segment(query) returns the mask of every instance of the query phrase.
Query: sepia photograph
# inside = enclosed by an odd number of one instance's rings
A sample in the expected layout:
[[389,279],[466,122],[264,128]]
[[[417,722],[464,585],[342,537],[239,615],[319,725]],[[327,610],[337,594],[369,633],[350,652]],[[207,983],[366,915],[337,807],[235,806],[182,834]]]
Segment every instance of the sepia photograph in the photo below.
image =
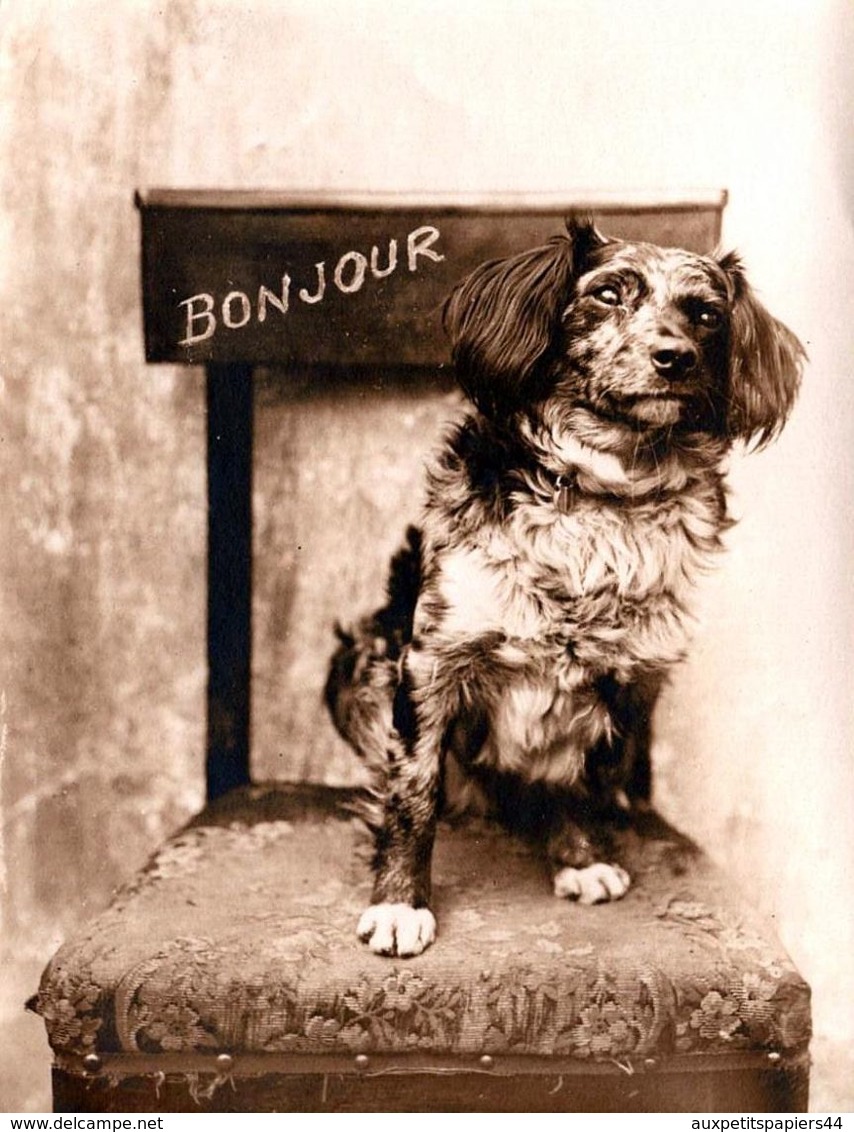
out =
[[165,1127],[158,1115],[238,1113],[479,1112],[772,1115],[780,1128],[837,1127],[854,1108],[854,385],[848,372],[854,355],[854,9],[844,0],[737,0],[702,7],[680,0],[404,0],[1,0],[0,5],[0,1004],[0,1110],[8,1114],[135,1114],[126,1127]]

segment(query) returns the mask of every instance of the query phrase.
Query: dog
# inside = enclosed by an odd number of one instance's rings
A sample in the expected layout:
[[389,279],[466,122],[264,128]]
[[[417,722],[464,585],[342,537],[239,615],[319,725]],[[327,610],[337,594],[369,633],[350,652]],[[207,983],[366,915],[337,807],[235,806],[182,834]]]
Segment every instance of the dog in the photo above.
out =
[[446,763],[455,762],[506,825],[541,841],[552,864],[555,895],[588,904],[620,899],[632,883],[624,867],[610,858],[618,815],[643,808],[650,794],[649,746],[652,714],[663,680],[686,653],[691,588],[718,554],[728,525],[724,462],[735,441],[760,449],[779,434],[795,401],[806,353],[797,337],[759,303],[736,253],[716,257],[607,237],[583,216],[541,247],[480,265],[452,291],[442,310],[458,380],[472,408],[446,438],[428,470],[423,520],[392,563],[387,604],[340,636],[324,693],[335,724],[372,771],[373,897],[356,928],[373,952],[411,957],[434,941],[437,923],[430,907],[430,868],[437,817],[447,802]]

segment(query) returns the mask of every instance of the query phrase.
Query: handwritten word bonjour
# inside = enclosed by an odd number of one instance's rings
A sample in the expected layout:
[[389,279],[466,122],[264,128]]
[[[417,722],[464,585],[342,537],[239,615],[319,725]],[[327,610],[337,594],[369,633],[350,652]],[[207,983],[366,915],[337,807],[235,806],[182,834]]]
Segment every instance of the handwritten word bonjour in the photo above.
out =
[[[227,292],[218,308],[215,295],[203,291],[179,303],[185,312],[185,335],[180,341],[180,346],[191,346],[211,338],[220,324],[232,331],[246,327],[253,319],[253,306],[250,296],[240,289]],[[391,275],[398,267],[398,240],[390,238],[384,264],[380,262],[381,251],[377,245],[372,246],[368,256],[358,251],[347,251],[338,260],[331,272],[331,282],[339,292],[348,295],[358,292],[369,277],[379,280]],[[406,236],[406,259],[409,272],[417,272],[421,258],[434,262],[442,262],[445,256],[432,248],[441,235],[438,229],[428,225],[413,230]],[[281,289],[277,292],[264,285],[259,286],[254,312],[258,323],[265,323],[270,308],[286,316],[291,304],[292,277],[285,272],[281,278]],[[325,260],[315,264],[311,287],[299,287],[296,293],[301,304],[317,305],[323,300],[329,286]]]

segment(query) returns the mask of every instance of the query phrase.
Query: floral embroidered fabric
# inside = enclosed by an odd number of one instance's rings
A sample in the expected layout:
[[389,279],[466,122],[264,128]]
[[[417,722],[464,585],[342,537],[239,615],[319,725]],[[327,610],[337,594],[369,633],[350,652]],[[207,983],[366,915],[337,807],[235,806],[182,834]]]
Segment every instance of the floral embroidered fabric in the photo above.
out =
[[358,822],[336,807],[334,794],[286,787],[252,787],[220,800],[166,845],[85,932],[63,945],[44,973],[37,1003],[55,1051],[80,1054],[96,1051],[298,1052],[429,1051],[437,1054],[516,1053],[604,1060],[755,1049],[786,1051],[804,1047],[810,1036],[809,990],[763,922],[728,890],[726,880],[687,841],[653,816],[626,838],[625,860],[634,884],[622,902],[589,908],[553,897],[545,865],[523,844],[483,821],[439,829],[434,860],[434,907],[439,923],[438,941],[422,955],[406,961],[375,956],[356,940],[354,928],[371,892],[365,836]]

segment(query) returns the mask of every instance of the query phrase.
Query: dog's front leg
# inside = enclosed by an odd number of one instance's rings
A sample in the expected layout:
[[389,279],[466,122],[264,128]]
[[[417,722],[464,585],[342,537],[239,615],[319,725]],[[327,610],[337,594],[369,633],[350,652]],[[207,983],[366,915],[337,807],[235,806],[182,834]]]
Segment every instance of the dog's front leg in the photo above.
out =
[[435,939],[436,921],[429,907],[431,859],[437,818],[443,741],[448,719],[447,701],[435,686],[426,686],[418,673],[435,672],[434,661],[420,654],[416,661],[411,654],[405,657],[401,681],[395,697],[394,728],[386,750],[382,824],[374,830],[375,846],[374,862],[375,880],[371,904],[362,915],[356,931],[374,952],[390,955],[407,956],[420,954]]
[[372,902],[359,919],[357,933],[373,951],[383,954],[405,956],[418,954],[434,941],[437,923],[429,907],[431,858],[435,831],[438,788],[438,771],[422,764],[427,761],[416,751],[407,750],[405,744],[400,744],[395,759],[400,772],[389,776],[383,806],[383,825],[375,831],[374,880]]

